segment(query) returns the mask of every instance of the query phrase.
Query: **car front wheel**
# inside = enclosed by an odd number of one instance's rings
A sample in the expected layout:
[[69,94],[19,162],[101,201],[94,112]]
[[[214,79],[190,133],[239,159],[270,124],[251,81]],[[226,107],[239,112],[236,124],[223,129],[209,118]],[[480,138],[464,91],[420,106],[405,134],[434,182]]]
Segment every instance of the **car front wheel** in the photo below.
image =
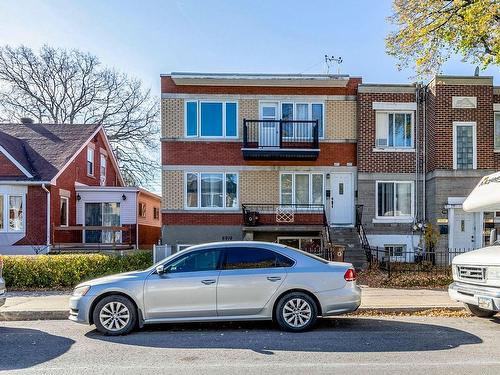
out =
[[300,292],[294,292],[287,294],[280,299],[275,310],[275,320],[282,329],[293,332],[303,332],[313,327],[317,319],[317,307],[315,301],[307,294]]
[[490,318],[492,317],[497,313],[494,311],[482,309],[475,305],[466,303],[465,305],[466,309],[467,310],[472,314],[478,317],[485,318]]
[[134,304],[126,297],[119,295],[112,295],[104,298],[98,302],[93,312],[93,321],[98,331],[107,335],[114,336],[127,334],[135,328],[137,321],[137,313]]

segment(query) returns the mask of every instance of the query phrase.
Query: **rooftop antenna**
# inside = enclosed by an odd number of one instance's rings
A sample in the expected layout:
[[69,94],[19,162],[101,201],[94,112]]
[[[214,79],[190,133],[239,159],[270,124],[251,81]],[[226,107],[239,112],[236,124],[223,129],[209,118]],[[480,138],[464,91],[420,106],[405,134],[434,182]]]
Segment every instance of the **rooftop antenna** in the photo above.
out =
[[340,74],[340,65],[343,61],[342,57],[335,58],[332,54],[332,56],[329,56],[325,54],[325,60],[326,70],[326,74],[329,74],[330,72],[330,68],[335,62],[337,65],[337,74]]

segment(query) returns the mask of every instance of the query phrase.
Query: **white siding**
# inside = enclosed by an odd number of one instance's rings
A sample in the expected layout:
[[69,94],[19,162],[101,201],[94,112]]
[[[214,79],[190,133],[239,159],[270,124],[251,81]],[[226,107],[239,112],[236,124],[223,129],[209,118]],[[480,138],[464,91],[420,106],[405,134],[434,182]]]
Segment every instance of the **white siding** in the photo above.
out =
[[[106,203],[115,202],[120,203],[120,207],[121,225],[130,224],[136,224],[136,192],[111,191],[107,191],[77,191],[81,198],[79,202],[77,199],[76,212],[76,221],[78,225],[84,225],[84,203]],[[126,197],[126,201],[121,198],[124,193]]]

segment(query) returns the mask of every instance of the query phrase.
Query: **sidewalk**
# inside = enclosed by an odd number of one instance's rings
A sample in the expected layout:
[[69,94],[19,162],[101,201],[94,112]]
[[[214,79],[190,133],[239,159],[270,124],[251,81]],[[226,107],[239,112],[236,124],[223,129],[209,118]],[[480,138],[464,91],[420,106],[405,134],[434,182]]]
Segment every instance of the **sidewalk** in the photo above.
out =
[[[419,311],[434,308],[440,308],[454,310],[463,309],[463,304],[450,300],[447,291],[418,289],[390,289],[362,287],[362,302],[360,311],[373,310],[388,312]],[[68,315],[68,304],[69,294],[62,292],[16,292],[12,293],[8,293],[6,304],[0,308],[0,321],[15,320],[48,320],[67,319]]]

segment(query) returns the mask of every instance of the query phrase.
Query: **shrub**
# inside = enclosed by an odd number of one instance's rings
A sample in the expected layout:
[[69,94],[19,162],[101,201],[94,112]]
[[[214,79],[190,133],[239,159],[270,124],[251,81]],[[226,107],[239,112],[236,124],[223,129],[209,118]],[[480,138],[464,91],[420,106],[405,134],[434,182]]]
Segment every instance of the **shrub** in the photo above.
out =
[[79,254],[24,256],[3,256],[4,266],[3,274],[7,287],[11,289],[41,289],[45,288],[56,289],[65,289],[70,288],[83,281],[102,276],[117,273],[143,269],[152,265],[152,253],[148,251],[140,251],[129,255]]
[[445,289],[453,280],[450,272],[393,272],[389,278],[387,273],[376,269],[369,269],[358,274],[358,284],[367,285],[371,287],[392,288],[434,288]]

